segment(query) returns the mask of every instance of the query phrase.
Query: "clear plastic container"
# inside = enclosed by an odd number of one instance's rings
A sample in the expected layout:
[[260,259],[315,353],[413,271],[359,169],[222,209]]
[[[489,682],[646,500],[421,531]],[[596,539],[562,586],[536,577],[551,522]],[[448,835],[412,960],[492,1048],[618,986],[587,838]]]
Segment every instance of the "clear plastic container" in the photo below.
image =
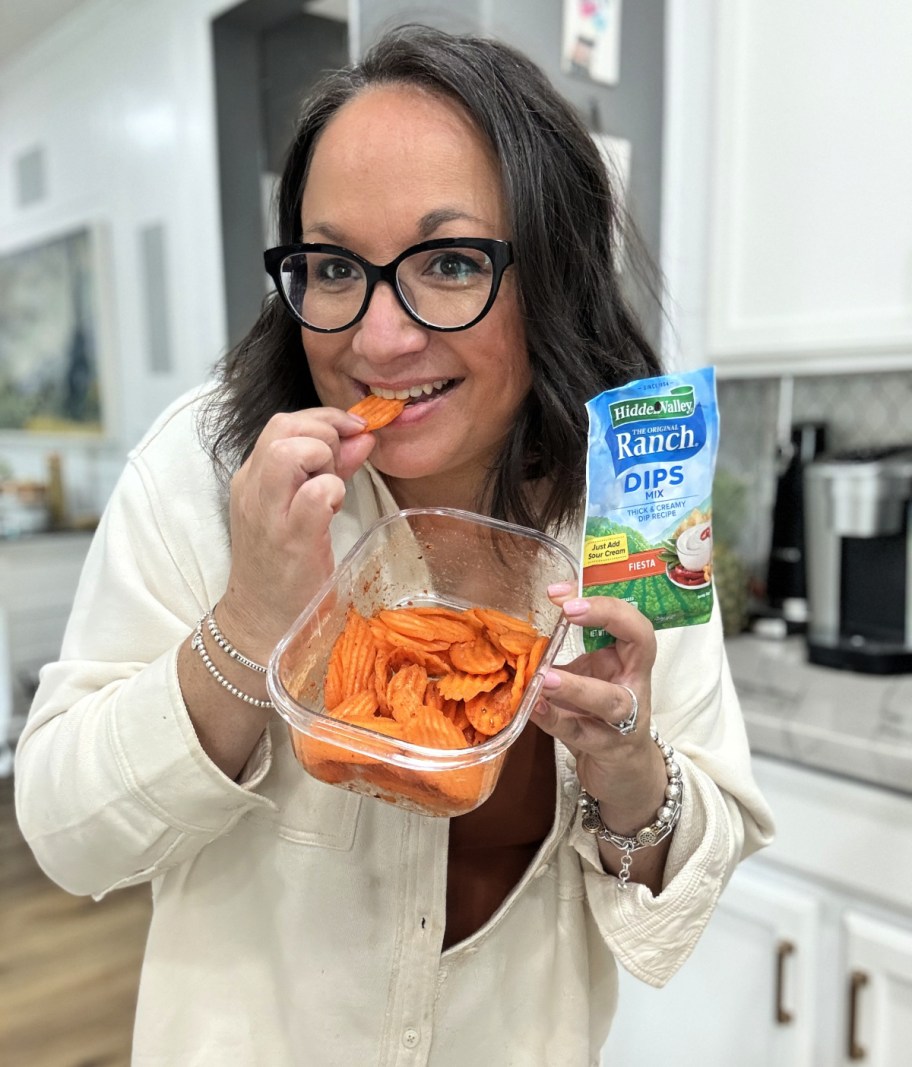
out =
[[[319,780],[380,799],[422,814],[448,817],[468,812],[483,803],[495,788],[508,749],[523,730],[540,690],[543,673],[551,666],[567,632],[568,622],[547,597],[547,585],[560,581],[578,582],[578,562],[557,540],[532,530],[456,509],[408,509],[379,520],[360,539],[275,649],[269,664],[268,687],[278,713],[287,721],[296,757],[306,771]],[[528,621],[550,639],[510,724],[487,741],[466,749],[437,749],[413,744],[336,719],[324,712],[323,685],[330,652],[345,623],[350,605],[367,618],[382,609],[434,604],[462,610],[475,606],[493,608]]]

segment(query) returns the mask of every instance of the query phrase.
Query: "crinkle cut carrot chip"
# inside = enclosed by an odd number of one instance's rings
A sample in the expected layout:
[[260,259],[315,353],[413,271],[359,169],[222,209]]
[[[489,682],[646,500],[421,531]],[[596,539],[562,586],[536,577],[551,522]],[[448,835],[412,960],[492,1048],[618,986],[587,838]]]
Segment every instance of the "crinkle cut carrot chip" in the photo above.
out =
[[375,689],[371,688],[363,690],[344,699],[333,708],[333,717],[347,722],[355,719],[367,719],[374,716],[379,709],[379,702]]
[[401,668],[394,673],[387,686],[386,701],[393,718],[400,722],[406,722],[414,716],[423,705],[428,682],[427,672],[421,665],[412,664]]
[[464,734],[457,726],[436,709],[427,709],[431,714],[420,712],[403,725],[403,738],[409,742],[427,747],[446,749],[460,749],[468,747]]
[[499,645],[509,653],[517,656],[522,655],[528,655],[536,640],[536,635],[529,634],[521,631],[517,631],[513,630],[504,632],[498,635],[498,639]]
[[380,646],[400,647],[419,652],[440,652],[445,651],[449,648],[450,642],[443,640],[426,640],[416,637],[408,636],[390,628],[377,617],[370,621],[370,628],[376,640]]
[[474,614],[481,619],[485,626],[497,633],[504,633],[510,631],[522,631],[535,637],[540,636],[536,628],[529,622],[507,614],[496,609],[475,607]]
[[384,398],[373,394],[369,394],[360,401],[348,409],[348,413],[364,418],[367,424],[363,432],[375,431],[387,425],[400,415],[406,405],[406,401],[402,400]]
[[343,655],[342,682],[343,699],[366,689],[373,678],[378,647],[366,619],[357,612],[351,609],[345,631],[346,641]]
[[528,661],[526,669],[527,677],[531,679],[538,667],[545,649],[548,643],[548,639],[542,635],[535,643],[529,653]]
[[489,692],[481,693],[466,702],[466,714],[473,727],[483,735],[492,736],[498,733],[512,720],[514,712],[511,683],[506,682]]
[[497,672],[504,666],[506,659],[504,653],[495,648],[493,644],[484,637],[480,636],[473,641],[454,643],[449,650],[449,658],[455,668],[460,671],[470,674],[483,674]]
[[437,686],[444,698],[467,700],[481,692],[490,690],[510,677],[505,668],[498,671],[486,674],[476,675],[456,671],[437,679]]
[[449,644],[474,640],[478,634],[477,629],[468,624],[441,614],[430,614],[418,613],[414,609],[405,608],[392,610],[381,610],[377,617],[391,630],[401,635],[428,643],[445,642]]

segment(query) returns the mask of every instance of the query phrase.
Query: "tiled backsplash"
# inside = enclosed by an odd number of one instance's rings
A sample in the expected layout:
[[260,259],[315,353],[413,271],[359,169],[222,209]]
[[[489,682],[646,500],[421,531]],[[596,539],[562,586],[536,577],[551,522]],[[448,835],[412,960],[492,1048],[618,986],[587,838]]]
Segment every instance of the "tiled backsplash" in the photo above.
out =
[[743,482],[748,492],[740,550],[752,573],[761,578],[765,573],[777,476],[778,423],[821,422],[827,425],[827,451],[839,451],[912,442],[912,373],[904,372],[781,379],[722,379],[717,386],[721,423],[719,470]]

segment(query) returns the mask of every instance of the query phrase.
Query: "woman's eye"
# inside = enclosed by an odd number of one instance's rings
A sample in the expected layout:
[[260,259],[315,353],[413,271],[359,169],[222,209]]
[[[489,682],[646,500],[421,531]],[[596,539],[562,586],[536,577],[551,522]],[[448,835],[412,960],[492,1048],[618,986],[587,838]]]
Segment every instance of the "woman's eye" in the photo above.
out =
[[483,268],[482,264],[478,263],[468,256],[463,254],[446,253],[437,257],[428,264],[428,272],[459,280],[463,280],[478,274]]
[[356,275],[355,265],[346,260],[325,260],[320,263],[316,272],[319,280],[332,283],[346,282],[352,280]]

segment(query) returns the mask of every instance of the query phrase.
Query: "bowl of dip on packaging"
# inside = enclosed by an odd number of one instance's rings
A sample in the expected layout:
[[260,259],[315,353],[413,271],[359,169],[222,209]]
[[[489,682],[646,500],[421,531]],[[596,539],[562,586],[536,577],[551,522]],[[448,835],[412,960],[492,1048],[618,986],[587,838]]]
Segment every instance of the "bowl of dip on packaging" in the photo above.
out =
[[578,584],[578,562],[560,542],[537,531],[456,509],[415,508],[380,518],[359,540],[277,646],[269,663],[268,687],[277,711],[287,724],[296,759],[304,770],[319,780],[426,815],[453,816],[478,808],[493,792],[509,748],[523,730],[540,691],[543,674],[554,661],[569,626],[562,613],[547,597],[547,586],[557,581]]

